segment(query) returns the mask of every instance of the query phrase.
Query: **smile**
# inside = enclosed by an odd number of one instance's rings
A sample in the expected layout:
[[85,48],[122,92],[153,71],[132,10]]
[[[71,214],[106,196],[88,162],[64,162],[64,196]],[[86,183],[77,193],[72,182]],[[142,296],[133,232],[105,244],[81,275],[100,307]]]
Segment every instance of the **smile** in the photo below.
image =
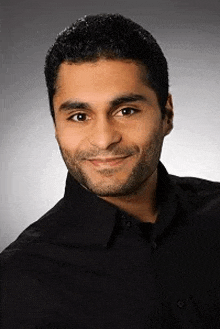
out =
[[94,166],[99,167],[112,167],[120,165],[124,162],[124,160],[131,156],[129,155],[130,156],[120,157],[105,158],[89,159],[89,160]]

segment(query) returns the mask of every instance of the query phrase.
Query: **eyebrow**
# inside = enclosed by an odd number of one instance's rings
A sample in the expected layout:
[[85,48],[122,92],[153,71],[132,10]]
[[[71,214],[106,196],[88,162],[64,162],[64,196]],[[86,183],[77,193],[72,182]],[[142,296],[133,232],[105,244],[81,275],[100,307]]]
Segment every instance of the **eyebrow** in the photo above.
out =
[[110,102],[110,106],[114,108],[115,107],[119,106],[125,103],[135,102],[140,101],[147,101],[147,98],[145,96],[138,94],[128,94],[130,95],[125,95],[117,98],[113,100]]
[[[139,94],[126,94],[128,95],[123,95],[114,99],[113,100],[109,102],[109,104],[111,108],[115,108],[126,103],[135,102],[139,101],[146,102],[147,100],[148,99],[144,96]],[[68,100],[66,101],[60,105],[59,110],[60,111],[68,111],[76,109],[87,110],[91,107],[90,106],[89,103],[85,102],[70,100]]]
[[67,111],[75,109],[81,109],[85,110],[89,108],[90,107],[88,103],[76,101],[69,100],[61,104],[61,106],[59,108],[60,111]]

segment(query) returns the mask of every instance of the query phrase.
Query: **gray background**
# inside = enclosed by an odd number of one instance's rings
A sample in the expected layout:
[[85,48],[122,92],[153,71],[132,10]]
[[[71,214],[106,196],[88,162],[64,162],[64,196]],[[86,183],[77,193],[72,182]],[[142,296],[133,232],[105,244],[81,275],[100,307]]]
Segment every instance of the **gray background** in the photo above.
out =
[[219,58],[220,50],[220,0],[183,0],[153,0],[149,1],[137,0],[133,1],[113,0],[109,1],[73,0],[47,0],[43,1],[23,0],[4,0],[1,6],[1,32],[3,61],[1,79],[3,90],[0,115],[1,165],[1,193],[0,224],[1,228],[0,249],[4,248],[17,237],[20,232],[42,215],[62,197],[66,175],[66,170],[55,141],[52,121],[49,114],[48,103],[43,73],[44,59],[47,50],[53,42],[57,34],[76,19],[86,14],[109,12],[119,12],[141,24],[153,34],[160,44],[169,62],[171,91],[173,95],[175,110],[175,129],[165,140],[162,159],[169,172],[179,175],[196,176],[220,182],[219,166],[220,162],[219,137],[220,117],[219,113],[220,95],[219,88],[220,62]]

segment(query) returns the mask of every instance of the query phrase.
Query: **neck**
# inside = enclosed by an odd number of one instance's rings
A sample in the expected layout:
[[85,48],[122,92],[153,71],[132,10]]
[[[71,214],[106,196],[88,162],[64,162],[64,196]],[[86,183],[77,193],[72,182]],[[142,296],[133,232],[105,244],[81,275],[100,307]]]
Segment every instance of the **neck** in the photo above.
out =
[[138,192],[132,195],[119,197],[103,197],[103,199],[112,204],[120,208],[133,216],[143,222],[150,222],[154,223],[157,218],[156,196],[157,178],[157,170],[155,170]]

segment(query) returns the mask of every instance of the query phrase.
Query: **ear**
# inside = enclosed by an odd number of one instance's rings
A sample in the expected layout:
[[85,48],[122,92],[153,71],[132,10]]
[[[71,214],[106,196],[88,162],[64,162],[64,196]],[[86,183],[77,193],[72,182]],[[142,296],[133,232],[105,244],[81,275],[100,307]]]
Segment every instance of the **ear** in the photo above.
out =
[[168,135],[172,130],[173,128],[173,119],[174,115],[173,106],[172,95],[170,94],[168,94],[167,102],[165,106],[165,115],[163,119],[163,128],[164,136]]

